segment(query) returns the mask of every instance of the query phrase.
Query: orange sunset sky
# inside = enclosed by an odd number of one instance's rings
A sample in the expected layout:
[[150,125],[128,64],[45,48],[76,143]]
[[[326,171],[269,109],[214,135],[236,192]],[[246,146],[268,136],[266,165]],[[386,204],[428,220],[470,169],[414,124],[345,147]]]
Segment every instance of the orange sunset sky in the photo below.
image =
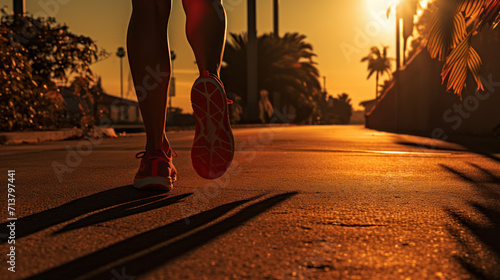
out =
[[[389,45],[390,56],[394,58],[395,32],[394,14],[388,21],[385,15],[388,6],[394,4],[395,0],[281,0],[280,11],[280,33],[297,32],[307,35],[307,39],[313,46],[321,76],[327,76],[327,90],[329,94],[336,95],[344,92],[350,95],[355,109],[360,109],[358,103],[375,97],[375,82],[373,77],[367,81],[366,65],[359,60],[368,53],[370,45]],[[89,36],[95,40],[101,48],[113,53],[112,57],[93,65],[93,71],[102,77],[105,91],[113,95],[120,96],[119,59],[115,54],[118,47],[125,46],[127,26],[131,11],[131,1],[125,0],[26,0],[27,12],[37,15],[45,15],[54,16],[59,22],[67,24],[72,32]],[[191,85],[198,75],[194,57],[184,34],[185,17],[180,0],[174,0],[169,29],[171,47],[177,54],[177,59],[174,63],[174,74],[177,78],[177,95],[173,100],[173,105],[183,108],[185,112],[192,112],[189,95]],[[239,33],[246,31],[246,0],[225,0],[224,4],[227,12],[228,32]],[[259,34],[272,32],[272,0],[257,0],[257,26]],[[135,93],[130,91],[128,62],[125,57],[124,80],[125,96],[130,99],[135,99]],[[12,10],[12,0],[0,0],[0,5]]]

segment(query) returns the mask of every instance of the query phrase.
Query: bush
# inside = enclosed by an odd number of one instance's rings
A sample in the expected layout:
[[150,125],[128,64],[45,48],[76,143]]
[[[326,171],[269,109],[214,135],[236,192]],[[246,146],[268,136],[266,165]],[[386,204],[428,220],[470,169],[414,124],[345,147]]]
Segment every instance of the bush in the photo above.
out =
[[42,84],[36,82],[32,75],[32,70],[25,53],[24,49],[15,49],[5,37],[1,35],[0,40],[0,64],[3,66],[0,71],[0,112],[1,116],[0,131],[35,130],[49,130],[68,125],[64,117],[65,113],[64,102],[62,98],[53,85]]
[[[71,75],[75,75],[91,79],[92,75],[89,65],[110,55],[104,51],[99,52],[96,44],[91,38],[70,33],[67,26],[58,24],[54,18],[35,18],[31,16],[15,17],[2,9],[3,14],[0,25],[0,61],[3,66],[0,75],[0,109],[2,116],[0,127],[1,131],[30,130],[48,130],[71,126],[65,106],[64,100],[55,82],[66,83]],[[88,121],[77,120],[72,124],[80,127],[82,122],[88,125]]]

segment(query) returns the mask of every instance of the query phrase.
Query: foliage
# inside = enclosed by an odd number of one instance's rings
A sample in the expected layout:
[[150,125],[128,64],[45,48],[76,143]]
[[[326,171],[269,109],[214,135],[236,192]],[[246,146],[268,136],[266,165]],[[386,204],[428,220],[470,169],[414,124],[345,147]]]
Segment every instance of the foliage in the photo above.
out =
[[30,129],[37,130],[54,129],[68,124],[64,120],[65,107],[64,109],[64,101],[61,96],[52,86],[52,84],[47,84],[36,82],[32,75],[32,69],[26,55],[26,51],[22,48],[15,49],[10,43],[4,35],[6,30],[1,32],[0,41],[0,63],[2,67],[0,71],[0,112],[1,116],[0,131],[14,131]]
[[370,49],[369,54],[361,59],[361,62],[368,62],[367,69],[369,72],[367,79],[369,79],[375,72],[376,76],[376,98],[380,97],[379,96],[378,85],[379,87],[379,76],[385,74],[391,77],[391,60],[393,59],[387,56],[387,52],[388,46],[383,46],[382,53],[379,48],[373,45]]
[[334,116],[335,123],[342,124],[348,124],[352,115],[352,110],[351,100],[346,93],[342,93],[342,94],[337,96],[337,98],[334,98],[333,103],[333,108]]
[[[299,123],[310,117],[316,105],[315,96],[319,96],[321,91],[319,80],[319,72],[313,60],[314,54],[311,45],[305,41],[306,36],[296,33],[287,33],[282,37],[278,38],[271,34],[266,34],[258,37],[258,91],[264,90],[270,93],[269,99],[273,102],[275,93],[281,96],[281,108],[291,105],[296,109],[297,115],[295,122]],[[231,34],[231,40],[226,46],[221,74],[229,95],[236,95],[241,97],[241,107],[246,109],[247,91],[247,67],[246,54],[248,41],[246,34]]]
[[110,55],[104,51],[99,52],[95,42],[88,37],[77,35],[69,32],[67,26],[58,24],[54,18],[35,18],[29,15],[22,17],[13,16],[2,9],[3,14],[0,24],[1,41],[0,50],[0,59],[5,66],[1,73],[1,102],[2,118],[1,129],[10,131],[17,130],[34,129],[41,130],[54,129],[69,125],[65,111],[63,99],[56,84],[58,82],[67,82],[71,74],[86,77],[91,77],[90,64]]
[[351,99],[346,93],[342,93],[335,97],[329,96],[327,103],[326,109],[324,113],[324,122],[328,124],[349,124],[352,115],[353,107],[352,109]]
[[429,37],[429,33],[436,9],[434,5],[429,4],[424,10],[423,8],[421,13],[416,20],[415,25],[415,30],[414,35],[410,43],[410,49],[407,55],[410,59],[420,48],[427,45],[427,38]]
[[96,44],[91,38],[71,33],[66,25],[58,24],[54,18],[35,18],[29,15],[20,18],[4,13],[1,19],[0,27],[10,31],[5,35],[13,46],[17,49],[21,47],[25,49],[25,53],[29,62],[32,67],[32,73],[35,79],[48,83],[53,80],[68,81],[68,75],[74,73],[85,76],[92,75],[90,68],[91,64],[110,55],[105,50],[99,52]]
[[436,0],[437,10],[431,28],[427,47],[432,57],[445,62],[443,68],[441,76],[444,84],[447,80],[447,90],[451,90],[456,94],[461,96],[464,88],[466,88],[466,81],[469,71],[477,84],[478,89],[484,90],[479,76],[479,72],[482,66],[482,61],[479,55],[471,45],[471,38],[485,27],[490,26],[493,28],[497,27],[500,20],[500,0]]
[[88,128],[98,121],[104,116],[108,114],[104,109],[99,107],[100,102],[104,93],[102,86],[101,79],[97,78],[97,83],[93,77],[75,77],[71,84],[70,88],[73,98],[77,100],[79,112],[76,116],[72,116],[72,122],[77,123],[83,128]]
[[382,95],[393,85],[394,81],[395,80],[384,80],[384,82],[383,83],[379,85],[380,91],[379,90],[380,94],[381,95]]
[[[405,0],[399,2],[397,15],[402,19],[403,23],[403,41],[404,39],[403,48],[403,54],[406,54],[406,51],[409,37],[413,35],[415,26],[414,19],[417,12],[420,7],[419,0]],[[406,56],[404,56],[404,61],[406,64]]]

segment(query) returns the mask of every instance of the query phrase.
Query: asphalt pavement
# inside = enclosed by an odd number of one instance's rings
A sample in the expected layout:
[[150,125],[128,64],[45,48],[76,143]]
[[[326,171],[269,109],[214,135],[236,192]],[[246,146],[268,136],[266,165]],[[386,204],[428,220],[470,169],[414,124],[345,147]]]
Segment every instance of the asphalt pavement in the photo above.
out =
[[[168,136],[178,156],[174,161],[179,174],[174,190],[169,193],[139,191],[130,186],[140,162],[133,156],[144,147],[145,134],[137,134],[113,139],[75,140],[0,147],[2,188],[0,199],[2,224],[0,228],[0,279],[104,279],[108,280],[163,279],[500,279],[500,143],[496,140],[479,141],[474,138],[449,143],[427,138],[374,131],[358,126],[291,126],[235,129],[236,153],[232,168],[221,178],[212,182],[198,177],[190,165],[190,151],[193,131],[171,132]],[[8,179],[13,177],[12,192],[8,198]]]

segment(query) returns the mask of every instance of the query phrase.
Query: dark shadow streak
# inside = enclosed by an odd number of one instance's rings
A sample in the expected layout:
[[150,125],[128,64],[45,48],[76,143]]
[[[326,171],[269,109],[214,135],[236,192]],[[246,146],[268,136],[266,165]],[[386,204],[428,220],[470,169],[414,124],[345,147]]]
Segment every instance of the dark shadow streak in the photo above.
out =
[[[160,192],[145,192],[136,189],[130,185],[104,191],[82,198],[72,201],[57,207],[24,217],[16,221],[16,238],[18,239],[67,221],[71,220],[85,214],[129,202],[157,196],[160,200],[168,195]],[[6,229],[7,223],[2,223],[0,226],[1,229]],[[0,244],[5,243],[7,239],[1,239]]]
[[443,164],[440,164],[438,165],[445,169],[449,172],[459,177],[463,180],[468,182],[473,183],[476,181],[474,180],[465,174],[458,171],[454,169]]
[[456,175],[460,178],[470,183],[475,190],[485,202],[481,203],[470,201],[467,202],[474,212],[479,213],[488,220],[487,224],[475,222],[470,219],[468,213],[447,208],[444,210],[458,223],[459,228],[449,226],[448,230],[453,237],[463,246],[465,253],[468,257],[459,256],[455,257],[460,264],[476,279],[500,279],[500,268],[485,270],[481,265],[479,260],[474,259],[475,254],[473,250],[477,250],[476,245],[463,238],[461,231],[462,227],[466,229],[475,236],[478,241],[485,245],[496,258],[500,258],[500,207],[499,203],[500,195],[500,176],[496,176],[490,171],[473,164],[468,164],[479,170],[484,175],[475,180],[472,175],[468,175],[452,168],[442,165],[446,170]]
[[481,167],[475,164],[470,163],[470,165],[481,171],[487,178],[486,182],[489,183],[500,185],[500,176],[497,176],[488,170]]
[[461,146],[473,153],[478,154],[493,160],[500,163],[500,158],[494,154],[500,154],[500,139],[496,138],[481,138],[469,136],[464,136],[458,137],[452,137],[446,141],[461,145]]
[[188,193],[167,198],[164,196],[159,196],[145,199],[128,203],[109,209],[96,213],[67,225],[63,228],[53,234],[58,234],[76,229],[85,227],[108,221],[117,219],[137,214],[161,208],[176,203],[193,194],[194,193]]
[[[500,163],[500,158],[494,154],[500,154],[500,139],[496,138],[477,137],[473,136],[459,135],[450,135],[446,141],[447,142],[457,144],[463,147],[465,150],[458,150],[443,148],[436,146],[429,145],[416,142],[400,141],[395,143],[398,144],[408,146],[419,147],[432,150],[447,150],[461,152],[469,152],[484,156],[485,157]],[[418,136],[428,137],[429,136],[423,135]]]
[[448,148],[444,147],[431,145],[422,143],[411,142],[403,141],[397,141],[396,144],[397,144],[405,146],[421,148],[431,150],[449,151],[452,152],[464,152],[464,150]]
[[[252,218],[266,211],[272,207],[298,194],[294,192],[274,196],[246,207],[230,217],[172,243],[167,242],[178,236],[187,233],[212,222],[240,206],[257,199],[263,195],[257,196],[249,199],[232,202],[169,224],[128,239],[63,265],[34,276],[27,279],[73,279],[79,277],[83,279],[103,279],[110,280],[113,276],[110,271],[116,270],[120,273],[125,266],[127,275],[138,276],[155,269],[173,259],[182,255],[243,224]],[[91,272],[100,268],[104,270],[93,276]],[[153,250],[151,248],[159,245],[160,247]],[[128,259],[121,262],[124,257]],[[188,218],[190,223],[186,224]]]

